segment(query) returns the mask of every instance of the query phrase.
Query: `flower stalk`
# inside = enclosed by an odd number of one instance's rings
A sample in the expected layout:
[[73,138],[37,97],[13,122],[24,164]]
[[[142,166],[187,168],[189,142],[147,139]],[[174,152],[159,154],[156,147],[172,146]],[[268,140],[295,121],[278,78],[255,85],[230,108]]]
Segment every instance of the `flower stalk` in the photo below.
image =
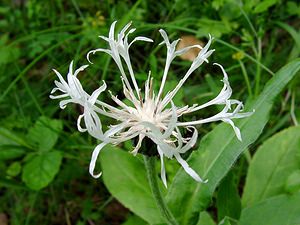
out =
[[155,156],[151,156],[143,155],[146,170],[147,174],[148,181],[154,198],[162,216],[166,221],[168,225],[178,225],[178,223],[169,209],[166,203],[158,185],[156,169],[155,166],[156,158]]

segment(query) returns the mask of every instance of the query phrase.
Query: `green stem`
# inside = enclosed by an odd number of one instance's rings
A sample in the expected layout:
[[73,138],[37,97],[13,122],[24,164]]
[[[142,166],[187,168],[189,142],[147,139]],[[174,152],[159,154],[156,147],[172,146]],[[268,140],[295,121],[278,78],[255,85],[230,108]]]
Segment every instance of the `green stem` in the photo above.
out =
[[239,61],[239,62],[242,72],[243,75],[247,86],[249,97],[252,98],[252,90],[249,79],[248,74],[245,67],[243,62],[240,60]]
[[155,159],[157,159],[153,156],[148,156],[144,155],[144,161],[147,173],[148,180],[150,185],[153,196],[159,209],[161,213],[161,214],[166,221],[168,225],[178,225],[177,221],[176,220],[169,209],[165,201],[159,188],[157,180],[157,176],[155,166]]
[[[261,67],[258,63],[257,66],[256,75],[255,79],[256,83],[255,88],[255,96],[259,96],[258,95],[260,91],[260,87],[261,73]],[[262,51],[261,39],[259,38],[258,39],[258,43],[257,56],[257,60],[260,64],[261,63]]]

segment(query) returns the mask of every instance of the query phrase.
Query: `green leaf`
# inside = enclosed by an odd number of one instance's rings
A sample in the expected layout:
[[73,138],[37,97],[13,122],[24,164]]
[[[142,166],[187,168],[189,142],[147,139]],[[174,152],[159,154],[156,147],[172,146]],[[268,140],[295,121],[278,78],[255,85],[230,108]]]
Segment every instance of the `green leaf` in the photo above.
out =
[[3,160],[8,160],[17,158],[25,154],[25,149],[24,151],[23,147],[12,145],[0,145],[0,161]]
[[299,53],[300,50],[300,31],[299,33],[296,29],[289,25],[285,23],[278,21],[277,20],[276,24],[287,31],[291,36],[293,38],[298,50]]
[[53,148],[56,143],[59,136],[59,134],[62,129],[62,122],[59,120],[52,119],[42,116],[37,121],[33,127],[29,130],[28,137],[29,141],[31,141],[33,145],[37,146],[38,149],[42,151],[47,151]]
[[224,34],[230,33],[232,30],[232,26],[234,26],[234,24],[233,22],[229,23],[225,23],[225,21],[214,20],[206,18],[201,18],[203,19],[200,19],[198,24],[199,30],[198,28],[197,34],[200,36],[210,34],[215,37],[220,37]]
[[293,15],[300,16],[300,4],[292,1],[288,1],[287,3],[287,7],[286,10],[290,17],[291,16]]
[[168,203],[174,214],[182,224],[193,224],[188,221],[194,217],[198,217],[200,211],[205,209],[209,205],[213,193],[218,184],[230,169],[241,153],[252,143],[258,138],[268,120],[270,111],[272,107],[274,99],[282,90],[285,86],[296,74],[300,67],[300,60],[298,59],[283,67],[267,84],[260,96],[250,105],[245,109],[248,110],[256,109],[255,113],[251,116],[237,121],[236,124],[241,130],[243,141],[239,142],[231,128],[228,124],[221,124],[203,138],[200,143],[200,148],[196,151],[192,152],[188,161],[189,165],[200,175],[205,179],[209,179],[207,184],[197,183],[191,178],[181,169],[178,172],[174,179],[167,196]]
[[61,152],[55,151],[51,151],[53,152],[44,152],[40,155],[38,155],[34,157],[26,163],[23,169],[22,178],[22,179],[26,184],[27,186],[33,190],[39,190],[45,187],[53,180],[55,176],[58,172],[61,164],[62,159],[62,155]]
[[141,160],[129,153],[112,146],[107,146],[101,151],[100,158],[103,171],[103,179],[106,186],[112,195],[133,212],[151,224],[163,223],[165,221],[161,218],[160,213],[152,196],[152,192],[148,183],[146,171],[143,163]]
[[3,66],[4,64],[8,64],[8,63],[16,61],[20,56],[20,49],[16,47],[10,45],[10,47],[7,42],[8,42],[9,38],[8,34],[2,34],[1,38],[0,39],[0,50],[1,54],[0,55],[0,66]]
[[147,223],[139,217],[135,215],[133,215],[129,217],[122,225],[146,225],[149,223]]
[[250,206],[257,202],[270,197],[281,194],[286,192],[284,188],[287,178],[291,173],[299,168],[300,163],[296,157],[299,153],[300,131],[300,126],[296,127],[292,127],[276,134],[263,143],[263,145],[259,147],[253,158],[249,167],[242,200],[244,206]]
[[209,213],[205,211],[204,211],[200,213],[200,215],[197,225],[214,225],[216,224],[212,218],[211,217]]
[[228,216],[235,219],[239,219],[241,211],[241,202],[239,194],[237,188],[237,186],[234,181],[234,177],[232,172],[230,172],[222,181],[219,186],[217,196],[217,204],[218,220],[220,221],[226,216]]
[[7,168],[6,173],[8,176],[13,177],[17,176],[21,171],[21,166],[20,162],[14,162]]
[[300,170],[297,170],[295,171],[291,174],[290,175],[287,180],[285,184],[285,190],[289,193],[295,193],[300,190]]
[[8,160],[20,157],[21,156],[25,153],[25,148],[20,146],[27,146],[26,142],[20,137],[15,133],[7,129],[0,127],[0,160]]
[[0,127],[0,146],[5,145],[16,145],[16,146],[20,145],[27,146],[26,142],[17,134],[7,129]]
[[221,221],[220,222],[218,225],[239,225],[239,222],[229,217],[226,217]]
[[242,225],[257,225],[261,224],[266,225],[293,225],[300,224],[300,192],[296,193],[298,194],[292,195],[283,195],[270,198],[260,202],[250,207],[244,209],[241,216],[240,223]]
[[254,11],[252,12],[256,13],[260,13],[265,11],[270,7],[277,3],[278,0],[263,0],[262,2],[258,3],[254,9]]

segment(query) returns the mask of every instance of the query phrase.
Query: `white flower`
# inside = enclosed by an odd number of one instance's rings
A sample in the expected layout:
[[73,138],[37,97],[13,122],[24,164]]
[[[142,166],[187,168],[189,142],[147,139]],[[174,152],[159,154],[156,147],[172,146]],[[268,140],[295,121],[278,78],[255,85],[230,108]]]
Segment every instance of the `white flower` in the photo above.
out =
[[[93,151],[89,172],[94,177],[98,178],[101,174],[94,175],[95,164],[98,156],[102,148],[109,143],[116,145],[122,142],[136,138],[138,140],[136,145],[132,152],[136,156],[145,138],[151,139],[157,146],[157,151],[161,160],[161,177],[165,187],[167,184],[164,163],[164,157],[171,158],[175,157],[187,173],[194,179],[199,182],[205,182],[187,163],[180,155],[191,149],[196,143],[198,135],[195,125],[218,121],[222,121],[231,125],[238,139],[241,140],[240,130],[235,125],[232,119],[250,116],[252,112],[241,113],[243,106],[242,102],[230,98],[232,93],[227,74],[221,65],[215,64],[220,67],[224,77],[223,80],[224,86],[220,92],[216,97],[205,104],[179,107],[174,105],[172,100],[176,94],[193,72],[204,62],[208,63],[208,58],[215,50],[209,50],[212,40],[210,36],[208,42],[203,48],[198,45],[190,46],[180,50],[176,50],[176,46],[179,40],[170,42],[165,31],[161,29],[159,31],[164,41],[160,44],[165,44],[167,48],[167,57],[160,87],[156,97],[153,88],[153,80],[150,72],[144,86],[144,94],[143,96],[134,75],[129,55],[129,47],[137,40],[152,42],[151,39],[144,37],[136,37],[128,45],[128,35],[136,30],[131,28],[127,33],[131,23],[127,24],[117,36],[117,41],[114,33],[116,22],[111,25],[108,37],[99,36],[109,43],[109,49],[105,49],[101,48],[90,51],[87,55],[88,62],[90,59],[90,55],[99,52],[104,52],[111,55],[120,70],[124,96],[129,101],[122,101],[110,92],[112,100],[115,102],[115,106],[110,105],[102,101],[98,100],[98,96],[107,88],[105,83],[90,95],[85,92],[76,76],[80,71],[84,70],[87,66],[83,66],[76,70],[74,74],[72,73],[73,62],[71,62],[66,82],[58,72],[54,70],[61,82],[55,81],[57,87],[52,90],[51,94],[58,90],[64,94],[56,96],[51,95],[50,98],[67,98],[60,102],[61,108],[65,108],[66,104],[72,102],[81,105],[84,109],[83,114],[79,116],[77,123],[78,129],[81,133],[87,131],[88,133],[102,142]],[[170,66],[174,58],[190,50],[192,48],[199,48],[201,50],[175,88],[163,97],[163,92]],[[180,122],[177,119],[183,115],[195,112],[213,105],[225,105],[222,111],[213,116],[192,121]],[[104,132],[102,125],[100,116],[106,116],[114,119],[115,124],[110,126]],[[182,129],[186,129],[193,133],[190,137],[182,137]],[[129,77],[125,72],[122,61],[124,61],[129,72]],[[80,127],[83,122],[86,128]]]

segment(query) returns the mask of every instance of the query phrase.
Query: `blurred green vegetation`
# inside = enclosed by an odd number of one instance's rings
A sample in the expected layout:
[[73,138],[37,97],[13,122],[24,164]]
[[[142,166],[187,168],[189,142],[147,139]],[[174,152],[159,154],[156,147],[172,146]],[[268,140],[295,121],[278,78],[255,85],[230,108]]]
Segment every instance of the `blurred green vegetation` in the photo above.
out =
[[[138,82],[143,85],[150,69],[157,89],[162,73],[166,55],[164,47],[158,46],[161,40],[157,29],[165,28],[173,39],[186,35],[192,35],[205,43],[209,33],[215,38],[213,46],[217,51],[211,56],[210,61],[222,64],[228,73],[235,97],[246,102],[259,95],[264,85],[279,68],[299,56],[300,50],[300,5],[297,1],[263,0],[236,1],[232,0],[196,1],[191,0],[161,1],[140,0],[136,1],[121,1],[105,0],[101,1],[21,0],[5,0],[0,3],[0,121],[0,225],[6,216],[10,224],[16,225],[45,224],[121,224],[129,218],[128,224],[142,224],[138,218],[132,218],[130,212],[111,196],[100,179],[96,180],[89,175],[88,168],[91,152],[96,145],[96,140],[76,130],[76,121],[81,109],[75,106],[68,107],[62,111],[58,108],[58,101],[48,99],[50,92],[54,86],[53,82],[56,78],[51,69],[55,68],[63,74],[67,73],[69,62],[73,59],[77,66],[87,64],[85,56],[89,50],[105,46],[104,42],[99,39],[98,35],[106,36],[110,25],[114,20],[118,20],[118,29],[131,20],[137,29],[136,33],[154,39],[154,44],[137,43],[131,50],[131,55]],[[250,157],[261,143],[282,129],[297,124],[300,118],[300,80],[298,75],[285,89],[275,103],[268,124],[260,138],[251,146]],[[176,100],[178,105],[200,103],[212,98],[223,85],[219,82],[223,75],[210,64],[205,64],[193,74]],[[93,57],[94,64],[88,71],[80,75],[80,79],[89,93],[100,85],[102,80],[106,80],[109,89],[121,95],[122,88],[117,68],[107,55],[99,54]],[[172,66],[168,80],[170,87],[177,82],[188,68],[190,62],[176,59]],[[245,182],[245,175],[248,167],[246,157],[241,157],[232,170],[238,183],[236,186],[241,190]],[[170,161],[166,167],[170,178],[175,175],[178,165]],[[199,127],[199,134],[204,135],[216,125]],[[219,202],[212,203],[210,211],[214,219],[217,220],[216,209]],[[125,150],[131,149],[133,145],[129,142],[122,146]],[[107,102],[112,102],[108,96],[100,96]],[[208,115],[218,110],[212,108]]]

